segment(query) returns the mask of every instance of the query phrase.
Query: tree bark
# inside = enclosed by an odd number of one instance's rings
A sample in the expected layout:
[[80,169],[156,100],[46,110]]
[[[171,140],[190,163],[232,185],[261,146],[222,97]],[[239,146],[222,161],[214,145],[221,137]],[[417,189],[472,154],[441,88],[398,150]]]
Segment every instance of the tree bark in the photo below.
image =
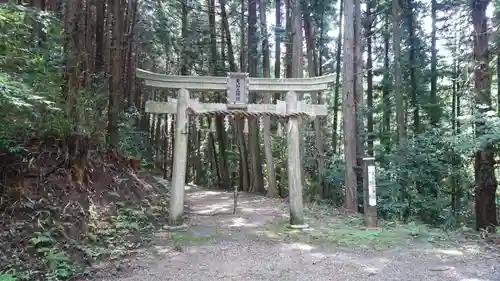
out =
[[355,9],[354,42],[354,72],[355,82],[354,87],[356,119],[355,125],[356,127],[356,173],[357,187],[363,187],[363,168],[362,159],[365,155],[364,146],[364,141],[365,137],[364,130],[364,116],[363,107],[364,103],[363,90],[363,71],[364,67],[363,54],[362,21],[361,10],[361,0],[354,0]]
[[375,15],[376,3],[374,0],[369,0],[368,4],[367,13],[367,18],[365,24],[366,35],[367,49],[367,89],[366,93],[367,97],[367,151],[368,156],[374,156],[374,142],[375,136],[373,131],[374,129],[374,122],[373,113],[374,109],[373,98],[373,69],[372,46],[372,38],[374,34],[372,29]]
[[[495,147],[489,140],[481,149],[476,152],[475,159],[475,195],[476,229],[478,230],[483,229],[489,232],[495,232],[497,224],[495,194],[498,183],[495,174]],[[489,67],[490,56],[488,44],[488,32],[486,10],[490,0],[473,0],[471,8],[473,29],[474,46],[473,50],[475,63],[474,72],[474,85],[476,110],[482,114],[492,109],[490,87],[490,80],[491,82]],[[484,116],[481,116],[476,122],[476,135],[479,136],[487,134],[485,130]]]
[[[219,152],[218,173],[220,176],[220,180],[219,184],[221,188],[226,189],[230,189],[230,182],[227,163],[226,140],[223,121],[221,116],[217,116],[215,119],[216,134],[217,134]],[[215,0],[208,0],[208,13],[210,29],[210,41],[211,63],[211,71],[214,76],[219,76],[220,72],[218,62],[219,62],[217,48],[217,41],[215,11]],[[223,99],[220,95],[218,99]]]
[[411,103],[413,110],[413,133],[416,135],[420,133],[420,120],[418,96],[418,86],[417,67],[418,69],[417,60],[417,40],[415,32],[413,10],[413,0],[407,0],[406,6],[404,10],[406,14],[406,19],[408,28],[409,52],[409,59],[410,81]]
[[[315,156],[317,164],[317,181],[318,187],[317,193],[320,197],[324,197],[324,184],[322,179],[324,175],[325,171],[324,151],[322,130],[320,120],[317,116],[313,122],[313,126],[316,134],[315,138],[316,152]],[[318,69],[317,60],[314,59],[315,47],[315,32],[312,20],[309,15],[306,6],[304,12],[304,26],[306,38],[307,46],[307,51],[308,69],[309,77],[313,77],[318,76]],[[319,104],[318,93],[312,91],[311,95],[313,102]]]
[[401,19],[400,15],[401,13],[401,9],[399,5],[399,0],[392,0],[393,34],[394,63],[394,85],[393,90],[396,102],[396,112],[397,130],[398,142],[400,145],[406,143],[406,135],[405,108],[403,98],[401,91],[402,87],[401,78],[401,67],[400,63],[401,53]]
[[343,81],[343,111],[344,143],[345,175],[345,181],[346,193],[344,205],[347,210],[357,212],[357,182],[355,169],[356,163],[356,116],[355,93],[354,87],[356,82],[355,77],[355,30],[354,26],[355,8],[354,1],[344,1],[344,42]]
[[[249,145],[251,165],[251,192],[260,192],[264,191],[264,187],[260,146],[259,127],[257,118],[248,118],[249,134]],[[248,35],[247,39],[248,43],[248,72],[250,77],[257,77],[258,46],[257,21],[257,11],[256,0],[248,0]],[[251,93],[249,96],[249,103],[257,103],[257,93]]]
[[122,67],[121,62],[123,54],[122,49],[122,43],[124,31],[123,27],[124,23],[123,19],[125,10],[124,5],[124,0],[114,1],[112,12],[114,20],[113,22],[112,52],[112,75],[110,81],[108,107],[108,124],[107,128],[108,138],[108,147],[112,149],[117,149],[119,142],[119,129],[118,125],[121,106],[121,95],[123,87],[122,72]]
[[383,113],[383,120],[381,142],[383,145],[387,154],[390,152],[391,146],[391,103],[390,98],[391,84],[390,66],[389,62],[390,62],[389,56],[390,40],[389,17],[390,12],[387,12],[386,16],[384,38],[384,64],[383,87],[382,93]]
[[[271,142],[271,123],[270,116],[263,116],[263,127],[264,149],[266,159],[268,188],[265,196],[271,197],[275,197],[279,194],[276,184],[276,178]],[[258,0],[260,20],[262,35],[263,70],[263,75],[266,79],[270,77],[270,67],[269,40],[267,34],[266,8],[264,0]],[[267,104],[271,103],[271,93],[264,93],[263,103]]]
[[341,66],[342,44],[343,37],[342,32],[343,28],[342,27],[343,22],[342,21],[344,0],[340,0],[339,22],[338,25],[337,49],[336,54],[336,67],[335,74],[336,72],[335,84],[334,99],[333,104],[334,102],[333,115],[333,123],[332,146],[332,151],[335,152],[337,151],[338,139],[338,129],[339,131],[338,122],[338,118],[339,114],[338,110],[340,105],[340,86]]
[[436,40],[437,26],[436,28],[437,16],[436,14],[437,10],[437,4],[436,0],[432,0],[431,5],[431,18],[432,22],[431,41],[431,77],[430,100],[431,106],[429,110],[430,114],[430,122],[433,127],[437,127],[439,123],[440,119],[440,111],[441,109],[438,103],[437,96],[437,80],[438,76],[437,69],[437,55]]

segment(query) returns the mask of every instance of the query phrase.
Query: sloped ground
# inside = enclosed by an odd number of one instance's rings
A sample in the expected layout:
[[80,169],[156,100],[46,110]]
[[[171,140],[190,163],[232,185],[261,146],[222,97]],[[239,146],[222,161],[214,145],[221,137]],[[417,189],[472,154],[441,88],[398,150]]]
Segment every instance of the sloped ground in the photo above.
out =
[[224,192],[187,187],[187,197],[190,229],[185,232],[172,233],[161,231],[156,234],[152,246],[134,258],[122,261],[122,272],[103,272],[98,280],[107,281],[120,280],[124,281],[189,280],[271,280],[275,281],[310,280],[320,281],[325,280],[407,280],[500,281],[500,258],[497,246],[484,244],[456,235],[433,232],[418,226],[387,226],[379,230],[362,230],[359,218],[311,207],[307,212],[311,229],[303,232],[291,231],[284,227],[287,217],[287,207],[282,201],[241,194],[237,214],[232,215],[232,194]]
[[145,237],[141,233],[154,231],[156,221],[161,222],[167,209],[166,190],[156,186],[149,174],[134,174],[126,159],[113,153],[101,152],[91,144],[89,139],[74,136],[66,140],[51,138],[44,140],[33,140],[24,144],[19,151],[0,151],[0,281],[28,280],[33,281],[42,280],[57,281],[75,277],[85,273],[86,269],[98,260],[120,258],[131,250],[147,243]]

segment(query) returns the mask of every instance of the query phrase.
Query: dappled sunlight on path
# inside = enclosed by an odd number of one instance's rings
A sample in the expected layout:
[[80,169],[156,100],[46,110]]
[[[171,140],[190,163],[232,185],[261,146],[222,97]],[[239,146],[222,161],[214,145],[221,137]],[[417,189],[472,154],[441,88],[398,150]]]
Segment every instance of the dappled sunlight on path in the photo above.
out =
[[400,247],[382,250],[330,247],[306,241],[294,241],[263,235],[271,222],[287,220],[288,207],[279,200],[244,194],[240,194],[237,213],[233,214],[233,200],[232,193],[190,187],[186,194],[189,229],[183,233],[158,232],[151,248],[129,262],[131,270],[119,275],[105,277],[101,280],[146,281],[174,280],[179,281],[223,280],[321,281],[336,280],[343,281],[366,280],[385,281],[389,280],[462,281],[500,281],[500,258],[495,253],[453,248],[425,247]]

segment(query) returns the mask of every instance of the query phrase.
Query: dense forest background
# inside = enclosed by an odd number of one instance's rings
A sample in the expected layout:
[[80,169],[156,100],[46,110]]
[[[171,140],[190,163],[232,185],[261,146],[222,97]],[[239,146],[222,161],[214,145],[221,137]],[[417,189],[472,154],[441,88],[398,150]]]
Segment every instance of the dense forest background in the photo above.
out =
[[[303,169],[306,200],[362,211],[362,176],[358,171],[359,159],[368,155],[376,157],[378,211],[380,218],[407,222],[415,220],[449,229],[466,225],[493,232],[498,223],[500,192],[497,180],[496,158],[500,133],[500,48],[498,3],[485,0],[357,0],[347,3],[342,1],[188,0],[30,0],[0,4],[0,142],[2,161],[1,209],[7,209],[12,200],[9,184],[19,174],[7,172],[11,160],[26,152],[33,140],[64,140],[75,164],[87,169],[81,149],[86,146],[140,159],[142,167],[164,169],[166,178],[171,178],[174,116],[144,114],[144,103],[148,100],[164,101],[176,92],[146,87],[134,76],[137,68],[165,74],[226,76],[228,72],[248,72],[251,77],[308,77],[335,74],[335,82],[326,93],[313,93],[299,98],[328,105],[329,116],[303,123]],[[217,118],[211,126],[211,120],[202,120],[202,127],[214,129],[199,131],[191,125],[187,182],[230,189],[236,185],[243,191],[265,193],[269,196],[287,196],[286,156],[286,133],[278,120],[265,118],[249,120],[249,135],[236,123],[226,131],[223,118]],[[225,93],[195,93],[190,94],[205,102],[225,102]],[[249,96],[252,103],[275,102],[283,96],[255,94]],[[21,157],[20,164],[30,166],[29,159]],[[83,172],[77,179],[86,180]]]

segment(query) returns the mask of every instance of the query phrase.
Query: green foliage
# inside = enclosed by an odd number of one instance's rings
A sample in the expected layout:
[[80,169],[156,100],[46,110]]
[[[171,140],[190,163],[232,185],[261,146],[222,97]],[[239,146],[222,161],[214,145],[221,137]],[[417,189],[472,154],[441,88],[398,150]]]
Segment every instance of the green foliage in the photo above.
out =
[[47,231],[49,232],[35,232],[34,235],[29,241],[31,245],[42,258],[46,267],[46,272],[45,276],[47,280],[52,281],[64,280],[70,277],[74,271],[73,263],[63,248],[54,236],[53,232]]
[[64,112],[59,105],[62,81],[61,71],[64,57],[62,45],[62,30],[58,21],[52,14],[34,10],[15,5],[6,4],[0,6],[0,105],[2,109],[0,113],[0,130],[3,134],[0,143],[0,147],[12,148],[17,140],[22,140],[37,135],[48,133],[66,133],[71,127],[69,123],[64,116]]
[[143,132],[136,129],[135,123],[139,115],[139,114],[135,108],[133,108],[121,115],[121,119],[119,125],[119,131],[120,135],[119,148],[122,153],[126,155],[138,157],[145,156],[146,152],[146,145],[145,141],[148,136],[146,132]]
[[10,271],[0,272],[0,281],[16,281],[18,280],[16,276],[16,272],[13,270],[8,270]]
[[326,190],[326,199],[330,201],[335,206],[341,206],[345,197],[343,196],[345,189],[344,183],[345,171],[345,165],[343,160],[341,156],[337,154],[332,154],[327,157],[325,164],[325,175],[323,175],[323,182],[325,186]]
[[[457,196],[462,201],[466,201],[468,193],[463,193],[471,179],[470,174],[460,157],[452,138],[437,131],[431,130],[408,141],[405,147],[398,147],[389,155],[382,160],[378,175],[378,187],[377,192],[379,199],[379,213],[386,218],[407,220],[420,219],[427,223],[450,224],[451,215],[457,211],[453,209],[451,196]],[[407,155],[403,159],[401,155]]]

